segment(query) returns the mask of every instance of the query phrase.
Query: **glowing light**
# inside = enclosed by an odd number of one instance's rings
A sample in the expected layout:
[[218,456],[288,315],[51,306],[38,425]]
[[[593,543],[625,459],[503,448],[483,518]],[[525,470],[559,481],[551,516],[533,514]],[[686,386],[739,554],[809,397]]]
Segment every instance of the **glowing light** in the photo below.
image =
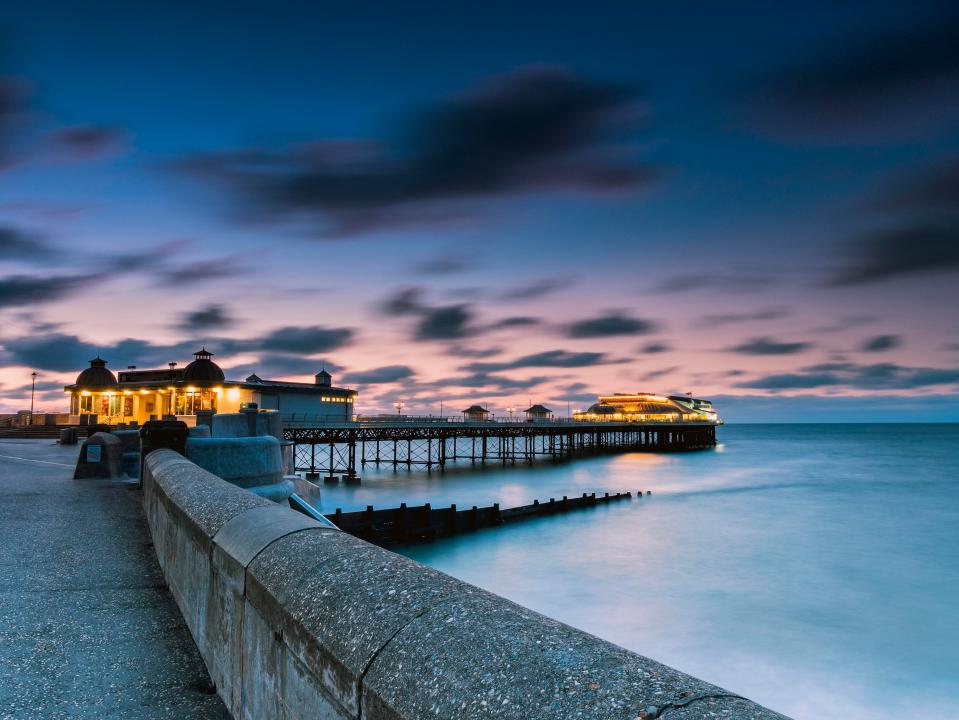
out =
[[89,397],[91,394],[91,392],[86,390],[82,391],[81,391],[80,395],[84,397]]
[[188,387],[187,388],[187,392],[192,393],[196,392],[196,388],[194,386],[190,386]]
[[132,391],[130,390],[124,390],[123,393],[125,395],[131,395],[132,393]]
[[240,393],[238,388],[230,388],[227,393],[228,398],[235,399],[239,398]]
[[149,390],[145,389],[141,389],[139,392],[142,394],[148,394],[149,392]]

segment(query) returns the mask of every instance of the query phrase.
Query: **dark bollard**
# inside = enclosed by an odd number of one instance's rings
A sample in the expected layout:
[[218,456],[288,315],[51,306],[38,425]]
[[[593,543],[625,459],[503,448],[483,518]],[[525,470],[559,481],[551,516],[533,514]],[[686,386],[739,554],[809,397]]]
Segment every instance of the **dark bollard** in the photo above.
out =
[[649,495],[651,495],[652,494],[650,490],[647,490],[646,494]]
[[339,480],[339,477],[331,474],[324,477],[323,482],[327,485],[338,484]]
[[153,420],[146,422],[139,430],[140,450],[140,478],[142,482],[142,476],[145,465],[145,458],[151,452],[158,449],[171,449],[180,454],[185,455],[188,430],[186,422],[174,420]]

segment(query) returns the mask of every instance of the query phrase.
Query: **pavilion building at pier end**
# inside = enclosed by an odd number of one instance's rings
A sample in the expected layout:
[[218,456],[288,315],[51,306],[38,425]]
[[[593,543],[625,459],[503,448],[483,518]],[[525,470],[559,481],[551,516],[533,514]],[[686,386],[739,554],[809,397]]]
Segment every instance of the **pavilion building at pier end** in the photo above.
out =
[[115,374],[107,368],[107,361],[97,356],[78,376],[75,383],[64,388],[70,396],[70,422],[74,424],[98,422],[108,424],[137,422],[174,417],[193,425],[198,410],[210,410],[214,412],[237,412],[243,406],[254,403],[261,409],[276,410],[286,415],[301,415],[314,419],[330,421],[351,421],[356,390],[332,386],[332,376],[325,369],[316,374],[314,384],[281,380],[265,380],[253,374],[242,381],[227,380],[221,368],[212,360],[213,354],[204,348],[194,353],[194,361],[181,368],[172,361],[166,369],[139,370],[132,367]]
[[649,393],[615,393],[611,395],[598,397],[598,402],[592,405],[588,410],[574,413],[573,417],[575,421],[594,422],[600,421],[613,422],[706,422],[716,424],[722,424],[711,401],[685,396],[662,396]]

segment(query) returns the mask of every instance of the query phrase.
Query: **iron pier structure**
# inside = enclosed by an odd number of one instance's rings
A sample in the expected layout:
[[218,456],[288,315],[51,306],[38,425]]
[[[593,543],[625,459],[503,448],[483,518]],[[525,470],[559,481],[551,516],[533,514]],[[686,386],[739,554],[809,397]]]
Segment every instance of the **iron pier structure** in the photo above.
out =
[[424,420],[415,421],[336,423],[326,424],[286,423],[283,437],[294,446],[294,468],[315,478],[324,473],[327,478],[356,479],[358,469],[370,464],[408,468],[445,468],[449,462],[466,461],[477,463],[498,462],[504,464],[533,461],[537,458],[563,459],[582,454],[631,451],[664,452],[709,449],[716,445],[715,424],[700,422],[681,423],[551,422],[453,422]]

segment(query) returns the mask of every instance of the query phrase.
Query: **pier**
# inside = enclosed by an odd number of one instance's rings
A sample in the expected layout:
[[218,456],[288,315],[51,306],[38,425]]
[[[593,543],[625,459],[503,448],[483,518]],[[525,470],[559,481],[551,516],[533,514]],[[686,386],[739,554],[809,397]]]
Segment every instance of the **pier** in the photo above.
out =
[[293,444],[295,469],[312,477],[356,479],[358,469],[368,464],[432,470],[445,468],[448,463],[467,460],[473,463],[498,462],[504,464],[533,461],[537,458],[563,459],[590,453],[639,451],[648,452],[666,452],[708,449],[716,445],[715,424],[700,422],[676,423],[591,422],[554,420],[543,422],[486,421],[482,422],[454,421],[443,418],[415,418],[347,423],[325,423],[304,417],[288,416],[283,419],[285,440]]

